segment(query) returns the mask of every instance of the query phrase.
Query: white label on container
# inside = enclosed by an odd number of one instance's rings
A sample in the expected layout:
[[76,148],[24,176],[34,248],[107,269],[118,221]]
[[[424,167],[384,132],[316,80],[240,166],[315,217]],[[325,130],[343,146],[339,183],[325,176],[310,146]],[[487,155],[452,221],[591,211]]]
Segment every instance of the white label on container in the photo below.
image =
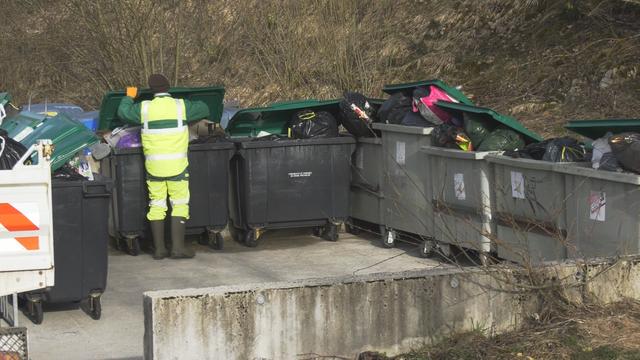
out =
[[31,133],[35,130],[34,129],[30,127],[26,127],[16,135],[15,135],[13,139],[18,142],[22,141],[25,138]]
[[590,219],[598,221],[606,221],[606,193],[601,191],[592,191],[589,198],[590,214]]
[[524,182],[524,178],[522,173],[520,172],[511,171],[511,179],[512,197],[515,198],[521,199],[525,199]]
[[363,169],[364,167],[364,151],[362,151],[362,148],[361,148],[356,151],[356,167],[359,169]]
[[396,160],[398,164],[403,165],[404,165],[406,161],[405,146],[405,142],[396,142]]
[[454,185],[455,195],[458,200],[466,200],[466,195],[464,179],[464,174],[460,173],[456,173],[458,174],[454,174]]
[[312,175],[312,172],[292,172],[287,175],[291,178],[309,177]]

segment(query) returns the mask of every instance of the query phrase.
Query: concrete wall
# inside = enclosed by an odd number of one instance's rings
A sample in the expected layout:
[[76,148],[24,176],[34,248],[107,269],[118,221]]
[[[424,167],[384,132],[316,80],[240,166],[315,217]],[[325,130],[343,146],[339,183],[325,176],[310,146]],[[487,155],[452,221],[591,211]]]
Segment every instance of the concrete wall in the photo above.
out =
[[[313,356],[304,354],[337,355],[350,358],[365,350],[383,351],[390,355],[405,352],[454,332],[480,328],[492,333],[513,329],[521,323],[523,317],[536,311],[537,299],[517,290],[512,284],[517,277],[506,271],[508,281],[499,281],[495,273],[479,269],[455,269],[376,274],[372,275],[253,285],[149,292],[144,295],[145,327],[145,358],[150,359],[309,359]],[[627,261],[611,267],[603,264],[589,266],[565,265],[549,269],[548,276],[571,284],[570,294],[577,302],[587,297],[607,302],[626,297],[640,298],[640,267],[635,261]],[[594,274],[600,275],[585,283],[584,279]]]

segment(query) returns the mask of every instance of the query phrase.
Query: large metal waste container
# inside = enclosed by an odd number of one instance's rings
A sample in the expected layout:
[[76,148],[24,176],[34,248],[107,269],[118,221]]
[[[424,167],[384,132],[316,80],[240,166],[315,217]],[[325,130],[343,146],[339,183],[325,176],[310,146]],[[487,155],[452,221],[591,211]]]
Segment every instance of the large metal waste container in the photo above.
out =
[[393,247],[398,237],[398,231],[403,232],[403,238],[408,241],[411,237],[418,242],[422,242],[424,237],[434,237],[430,189],[430,172],[419,152],[420,148],[431,144],[431,136],[432,128],[428,128],[390,124],[374,124],[373,128],[382,132],[382,178],[381,185],[383,197],[382,204],[382,216],[385,228],[382,240],[385,247]]
[[[236,113],[225,129],[234,139],[237,145],[237,152],[231,162],[232,194],[231,220],[233,235],[248,246],[255,246],[264,230],[301,227],[313,227],[315,234],[332,241],[338,240],[338,226],[349,217],[350,164],[355,147],[355,140],[350,135],[331,138],[291,139],[286,136],[291,117],[300,110],[327,111],[339,118],[339,100],[326,101],[308,100],[278,103],[264,108],[246,109]],[[252,136],[269,135],[261,139]]]
[[[484,254],[494,251],[495,247],[491,240],[491,236],[495,233],[494,222],[492,216],[493,203],[491,189],[491,174],[488,163],[484,158],[492,152],[467,152],[458,150],[426,146],[421,149],[426,155],[425,161],[430,173],[430,188],[432,199],[434,225],[434,236],[437,240],[442,251],[447,254],[451,251],[447,245],[454,245],[461,248],[472,249]],[[430,253],[434,252],[436,243],[426,246],[424,251]]]
[[[570,245],[568,256],[572,258],[593,258],[640,254],[640,195],[638,191],[640,183],[640,175],[632,173],[619,173],[593,169],[590,163],[580,164],[561,164],[555,170],[565,175],[567,241]],[[616,119],[612,120],[580,120],[570,121],[565,127],[569,130],[594,140],[604,136],[609,132],[614,134],[631,131],[640,131],[640,119]]]
[[[442,244],[454,245],[458,247],[476,250],[482,255],[482,261],[486,260],[486,255],[496,251],[495,234],[496,234],[494,212],[494,193],[490,190],[495,186],[490,164],[484,159],[491,154],[497,154],[498,152],[471,152],[427,146],[423,148],[426,159],[422,159],[430,173],[434,215],[434,228],[441,251],[448,254],[450,247]],[[438,106],[462,119],[468,113],[500,126],[506,127],[520,133],[526,143],[536,142],[542,140],[540,136],[527,129],[515,119],[499,114],[490,109],[463,104],[439,101]],[[423,253],[431,253],[438,244],[425,242]]]
[[113,183],[111,179],[95,174],[94,181],[57,179],[52,179],[52,201],[55,272],[55,285],[44,291],[39,290],[25,295],[27,300],[25,313],[36,325],[43,321],[43,303],[80,303],[84,310],[93,318],[97,320],[101,317],[101,306],[100,297],[106,288],[108,267],[108,211]]
[[[229,161],[235,150],[234,144],[226,140],[213,143],[191,144],[188,152],[189,163],[190,217],[186,224],[186,233],[192,235],[202,235],[200,242],[216,249],[223,249],[223,239],[221,233],[228,223],[228,187]],[[150,235],[147,217],[149,198],[145,179],[144,158],[141,148],[131,148],[129,149],[114,149],[109,159],[109,164],[101,168],[109,171],[115,182],[114,194],[112,202],[111,217],[112,229],[110,234],[116,238],[118,247],[136,256],[140,251],[140,239]]]
[[[226,227],[228,220],[228,181],[229,161],[235,150],[234,144],[221,138],[220,141],[190,144],[188,153],[189,163],[190,217],[186,225],[187,234],[202,234],[201,243],[207,243],[215,249],[223,249],[223,239],[220,233]],[[110,211],[111,235],[115,237],[119,247],[133,255],[140,254],[140,239],[149,235],[147,216],[148,208],[148,195],[145,179],[144,158],[141,147],[127,149],[114,149],[107,162],[100,168],[114,179],[114,195]],[[204,101],[210,109],[210,121],[219,122],[223,106],[224,87],[205,87],[203,88],[173,88],[169,90],[174,97]],[[110,129],[123,123],[117,116],[117,109],[124,92],[109,92],[103,99],[100,115],[100,126],[104,129]],[[150,98],[152,94],[145,90],[137,101]]]
[[[381,217],[384,228],[382,239],[385,247],[393,247],[400,234],[404,240],[421,242],[434,236],[432,209],[430,202],[429,170],[424,166],[423,156],[419,155],[420,148],[431,144],[431,128],[378,123],[373,125],[374,129],[381,131],[382,141],[382,149],[381,160],[383,164],[382,172],[381,191],[383,196]],[[401,92],[410,97],[416,88],[434,86],[443,90],[455,100],[465,104],[472,104],[470,100],[458,90],[438,80],[425,80],[416,82],[399,84],[389,84],[384,86],[383,91],[390,95]]]
[[566,258],[566,230],[565,187],[564,174],[554,171],[557,163],[530,159],[513,158],[501,155],[490,155],[485,158],[491,165],[493,183],[490,188],[494,195],[495,204],[493,216],[496,226],[495,239],[498,257],[520,263],[539,263],[545,261],[561,260]]
[[384,216],[382,212],[382,207],[383,195],[381,190],[383,177],[382,138],[370,137],[372,138],[356,138],[356,149],[353,156],[352,167],[350,199],[350,222],[348,230],[353,233],[357,233],[363,228],[384,232]]

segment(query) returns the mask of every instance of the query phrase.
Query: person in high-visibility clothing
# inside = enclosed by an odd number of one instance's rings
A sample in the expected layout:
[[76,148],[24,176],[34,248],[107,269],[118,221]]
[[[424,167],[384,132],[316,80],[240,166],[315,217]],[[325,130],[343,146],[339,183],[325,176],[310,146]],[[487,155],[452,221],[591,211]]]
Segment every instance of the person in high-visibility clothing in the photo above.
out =
[[169,255],[165,244],[164,225],[167,209],[167,194],[171,205],[171,246],[170,257],[175,259],[195,257],[194,251],[187,246],[184,239],[186,221],[189,217],[189,193],[188,154],[189,132],[186,123],[207,118],[210,114],[206,104],[200,101],[193,101],[172,98],[169,92],[169,81],[162,74],[152,74],[148,80],[149,86],[154,94],[153,100],[148,100],[137,103],[133,103],[138,91],[136,87],[127,87],[126,96],[122,99],[118,109],[118,117],[131,124],[142,125],[141,136],[143,151],[145,158],[146,177],[150,201],[147,216],[150,224],[154,245],[154,259],[162,259]]

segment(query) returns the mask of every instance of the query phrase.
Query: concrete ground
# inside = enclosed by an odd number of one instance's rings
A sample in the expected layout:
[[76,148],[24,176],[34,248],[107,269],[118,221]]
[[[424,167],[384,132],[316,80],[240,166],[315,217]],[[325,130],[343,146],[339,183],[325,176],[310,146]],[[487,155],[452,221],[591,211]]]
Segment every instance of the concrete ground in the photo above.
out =
[[370,236],[357,237],[342,232],[339,242],[331,242],[312,237],[309,230],[282,230],[264,233],[258,248],[247,248],[225,237],[226,242],[224,251],[215,251],[203,246],[197,246],[197,257],[192,260],[170,260],[154,261],[148,253],[135,257],[113,251],[109,260],[108,287],[102,298],[102,318],[98,321],[93,320],[79,308],[46,310],[42,325],[34,325],[22,315],[19,324],[28,326],[31,359],[35,360],[106,359],[141,359],[143,354],[143,328],[142,293],[149,290],[192,288],[235,284],[293,280],[320,277],[432,268],[446,266],[436,260],[419,258],[417,245],[401,244],[395,249],[384,249],[377,238]]

